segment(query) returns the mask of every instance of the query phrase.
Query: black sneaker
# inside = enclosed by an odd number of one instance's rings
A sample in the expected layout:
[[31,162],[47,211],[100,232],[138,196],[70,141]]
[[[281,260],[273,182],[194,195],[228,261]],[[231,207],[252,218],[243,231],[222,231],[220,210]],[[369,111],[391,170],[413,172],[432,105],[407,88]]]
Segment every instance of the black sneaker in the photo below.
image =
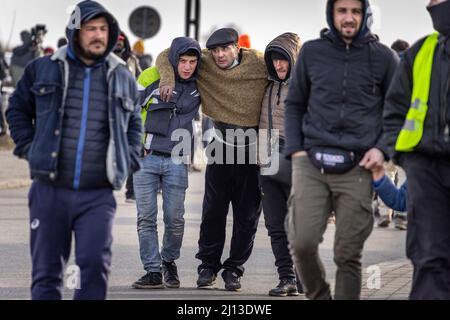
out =
[[163,289],[164,287],[162,280],[162,273],[160,272],[148,272],[147,274],[135,282],[133,283],[132,287],[136,289]]
[[208,268],[205,268],[200,270],[199,275],[197,282],[197,287],[200,288],[208,288],[212,287],[215,283],[217,275],[216,275],[212,269]]
[[166,287],[169,288],[180,288],[180,283],[176,265],[175,262],[167,262],[163,261],[162,266],[164,281]]
[[240,291],[241,287],[240,280],[241,277],[235,272],[228,270],[224,270],[222,274],[225,284],[225,289],[228,291]]
[[269,296],[279,297],[294,296],[298,296],[299,294],[297,287],[297,282],[295,278],[284,278],[286,279],[281,279],[277,287],[274,288],[269,291]]

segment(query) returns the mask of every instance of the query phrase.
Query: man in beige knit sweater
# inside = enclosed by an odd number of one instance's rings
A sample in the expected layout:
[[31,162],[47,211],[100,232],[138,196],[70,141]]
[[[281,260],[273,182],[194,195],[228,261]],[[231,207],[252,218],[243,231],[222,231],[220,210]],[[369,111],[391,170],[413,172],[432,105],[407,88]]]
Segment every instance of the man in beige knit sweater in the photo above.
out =
[[[241,289],[240,279],[244,272],[244,264],[251,254],[261,209],[261,196],[258,180],[258,167],[256,161],[249,161],[253,153],[251,146],[255,145],[257,128],[259,121],[262,101],[268,81],[268,77],[263,55],[256,50],[240,48],[238,44],[238,34],[234,29],[224,28],[213,33],[206,43],[208,50],[203,50],[197,83],[202,99],[202,112],[213,119],[217,137],[209,146],[207,152],[215,159],[209,161],[206,173],[205,190],[203,205],[202,221],[200,229],[199,251],[195,257],[202,261],[198,269],[199,277],[197,282],[198,288],[207,288],[213,286],[218,272],[223,268],[222,276],[224,280],[226,290],[237,291]],[[161,76],[161,95],[173,94],[174,73],[167,60],[167,52],[163,52],[157,59],[156,64]],[[231,241],[229,258],[222,264],[221,259],[225,241],[226,227],[226,219],[231,201],[233,209],[233,235]],[[235,156],[245,149],[245,163],[240,165]],[[241,145],[243,136],[253,136]],[[217,152],[221,147],[224,152]],[[232,161],[223,162],[225,158]],[[230,132],[235,134],[230,138]]]

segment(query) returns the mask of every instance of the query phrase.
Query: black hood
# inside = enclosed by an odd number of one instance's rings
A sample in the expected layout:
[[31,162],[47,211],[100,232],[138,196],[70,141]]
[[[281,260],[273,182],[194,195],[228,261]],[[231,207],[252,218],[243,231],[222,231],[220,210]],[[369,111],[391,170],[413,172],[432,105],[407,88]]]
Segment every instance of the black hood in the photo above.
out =
[[433,24],[434,29],[447,38],[450,38],[450,21],[449,17],[450,11],[450,1],[444,1],[444,2],[434,5],[426,7],[430,14]]
[[190,50],[197,51],[198,61],[197,67],[193,75],[190,80],[196,80],[197,76],[200,65],[201,52],[201,48],[198,42],[192,38],[186,37],[179,37],[174,39],[171,45],[169,53],[169,60],[173,67],[178,80],[179,78],[177,70],[180,57],[183,53],[185,53]]
[[[286,57],[289,62],[291,71],[295,64],[300,50],[301,44],[299,36],[297,34],[288,32],[281,35],[272,40],[266,48],[264,56],[269,75],[271,79],[277,81],[282,81],[278,77],[277,73],[273,65],[272,58],[272,53],[275,52],[281,53],[282,55]],[[292,73],[293,72],[289,72],[288,77],[285,81],[287,81]]]
[[120,53],[116,53],[120,58],[126,62],[131,56],[132,55],[132,51],[130,43],[128,38],[124,32],[122,30],[119,35],[124,37],[124,47],[122,52]]
[[[97,2],[89,0],[85,0],[77,4],[80,14],[80,18],[81,22],[80,26],[91,19],[100,15],[106,18],[108,22],[109,26],[109,39],[107,48],[105,52],[104,57],[105,57],[112,52],[116,44],[120,31],[119,25],[117,21],[112,14],[107,11],[102,5]],[[75,40],[79,30],[75,27],[73,27],[73,21],[71,21],[66,29],[66,36],[68,40],[68,45],[70,54],[74,54],[78,51],[75,50]],[[76,17],[76,14],[73,14],[73,17]]]
[[[363,4],[363,20],[359,32],[354,40],[356,41],[367,36],[370,32],[370,29],[373,22],[373,16],[369,1],[370,0],[360,0]],[[327,18],[327,22],[332,34],[336,37],[340,37],[339,33],[334,25],[333,12],[334,4],[337,0],[328,0],[327,5],[327,13],[326,11]]]

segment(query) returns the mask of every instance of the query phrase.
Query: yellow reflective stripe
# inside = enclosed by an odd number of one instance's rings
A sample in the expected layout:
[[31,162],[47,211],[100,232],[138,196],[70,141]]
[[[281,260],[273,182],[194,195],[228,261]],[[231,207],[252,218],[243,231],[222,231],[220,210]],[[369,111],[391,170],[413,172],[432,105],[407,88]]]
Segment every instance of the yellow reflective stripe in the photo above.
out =
[[137,81],[137,82],[145,88],[147,87],[156,81],[160,79],[160,75],[156,67],[152,67],[143,71],[140,75]]
[[411,105],[406,118],[404,126],[398,137],[396,145],[396,151],[407,152],[411,152],[420,142],[423,136],[424,124],[428,110],[428,105],[434,55],[436,47],[438,43],[438,33],[434,33],[427,38],[418,53],[414,61],[413,72],[413,88],[412,92]]
[[[152,84],[160,79],[160,75],[156,67],[155,66],[145,70],[142,72],[137,80],[138,84],[145,88],[146,88]],[[153,101],[153,99],[150,99],[150,100],[145,107],[146,107],[141,109],[141,115],[143,127],[145,124],[147,116],[147,109],[148,105],[150,105]],[[145,143],[145,134],[143,138],[143,143]]]

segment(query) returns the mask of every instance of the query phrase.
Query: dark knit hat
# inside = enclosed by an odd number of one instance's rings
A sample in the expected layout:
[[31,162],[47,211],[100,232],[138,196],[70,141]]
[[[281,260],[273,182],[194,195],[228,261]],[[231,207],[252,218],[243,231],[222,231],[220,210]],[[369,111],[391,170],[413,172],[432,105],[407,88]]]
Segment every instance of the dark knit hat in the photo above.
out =
[[280,49],[281,50],[272,49],[270,52],[271,59],[274,60],[284,60],[289,61],[290,59],[288,55],[285,51]]
[[223,28],[216,31],[211,35],[207,41],[206,45],[207,49],[213,49],[220,46],[226,46],[230,44],[233,44],[238,43],[239,39],[239,35],[237,31],[231,28]]

